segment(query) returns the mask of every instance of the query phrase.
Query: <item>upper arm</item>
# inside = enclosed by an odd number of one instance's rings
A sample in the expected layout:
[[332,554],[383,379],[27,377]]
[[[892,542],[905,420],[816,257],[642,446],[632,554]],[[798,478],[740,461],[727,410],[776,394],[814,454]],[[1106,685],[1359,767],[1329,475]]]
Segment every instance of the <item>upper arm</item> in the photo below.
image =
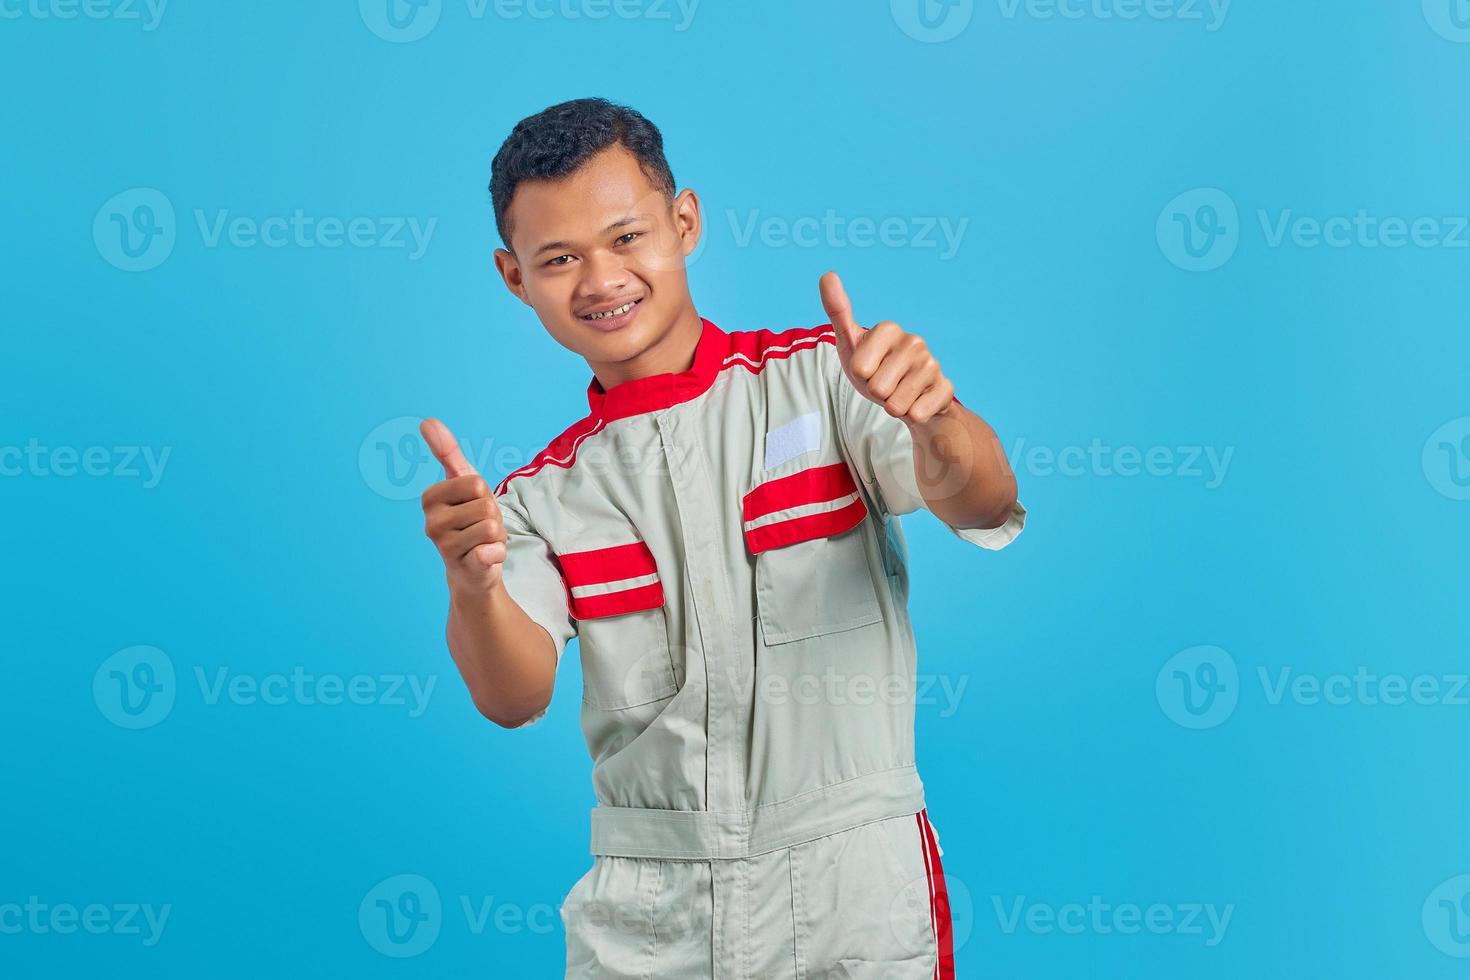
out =
[[[577,631],[575,622],[571,617],[565,583],[550,545],[532,526],[519,499],[508,489],[498,498],[506,533],[507,555],[502,568],[503,583],[512,599],[549,637],[554,656],[553,675],[567,644]],[[544,709],[516,727],[526,727],[537,721],[547,713]]]

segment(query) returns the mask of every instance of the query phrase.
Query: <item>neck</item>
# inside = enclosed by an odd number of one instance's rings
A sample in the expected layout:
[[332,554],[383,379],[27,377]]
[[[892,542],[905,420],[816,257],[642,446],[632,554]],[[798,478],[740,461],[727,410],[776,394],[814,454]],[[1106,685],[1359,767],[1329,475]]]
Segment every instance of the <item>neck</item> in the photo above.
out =
[[639,354],[625,361],[592,365],[594,375],[605,391],[624,382],[658,375],[684,372],[692,368],[696,350],[703,331],[703,322],[692,303],[684,309],[665,333]]

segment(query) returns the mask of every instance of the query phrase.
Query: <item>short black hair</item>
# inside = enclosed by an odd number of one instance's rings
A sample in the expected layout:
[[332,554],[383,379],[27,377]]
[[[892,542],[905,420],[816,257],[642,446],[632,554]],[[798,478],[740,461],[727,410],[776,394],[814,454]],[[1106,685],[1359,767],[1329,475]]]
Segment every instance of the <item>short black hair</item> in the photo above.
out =
[[636,110],[601,98],[583,98],[556,104],[518,122],[494,157],[489,187],[498,231],[505,246],[509,250],[511,230],[506,217],[516,189],[523,180],[562,179],[579,169],[588,159],[616,143],[624,147],[636,157],[644,174],[671,201],[675,192],[674,178],[664,154],[662,135],[656,126]]

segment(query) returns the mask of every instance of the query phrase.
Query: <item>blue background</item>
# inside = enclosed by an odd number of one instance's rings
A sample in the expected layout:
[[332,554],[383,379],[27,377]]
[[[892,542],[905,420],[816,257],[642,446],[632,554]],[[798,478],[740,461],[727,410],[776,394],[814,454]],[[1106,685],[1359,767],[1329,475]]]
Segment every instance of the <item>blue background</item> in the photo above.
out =
[[[911,2],[768,4],[633,2],[597,21],[595,0],[526,9],[443,0],[396,34],[380,1],[169,5],[151,30],[146,8],[104,3],[68,20],[66,0],[8,0],[0,24],[5,382],[0,388],[6,678],[0,686],[0,976],[560,976],[564,940],[555,906],[588,864],[589,764],[577,722],[578,657],[566,656],[548,718],[512,733],[477,716],[445,650],[443,566],[422,532],[412,418],[439,414],[498,479],[585,411],[586,365],[555,344],[494,275],[488,163],[514,121],[558,100],[596,93],[635,105],[663,129],[677,182],[702,194],[708,243],[689,272],[699,311],[728,330],[819,324],[818,274],[840,269],[861,320],[894,319],[927,338],[965,401],[993,423],[1012,455],[1031,520],[1018,542],[995,555],[962,543],[925,513],[907,519],[921,670],[964,691],[918,708],[919,763],[952,886],[961,977],[1456,977],[1470,969],[1469,887],[1467,691],[1445,698],[1470,665],[1464,612],[1470,539],[1470,334],[1466,330],[1470,40],[1447,0],[1385,4],[1233,4],[1222,21],[1206,5],[1173,0],[1128,20],[1107,0],[1073,1],[1074,18],[1000,0],[958,5],[927,35]],[[209,243],[217,219],[287,217],[433,221],[427,248]],[[1223,940],[1203,932],[1008,927],[1012,910],[1087,902],[1233,907]],[[363,704],[210,696],[219,675],[254,682],[299,670],[314,677],[403,676],[434,685],[425,711],[378,679]],[[358,919],[380,881],[422,875],[440,896],[437,936],[412,958]],[[1340,705],[1271,695],[1281,671],[1323,679],[1358,671],[1440,679],[1437,703],[1388,705],[1355,691]],[[1460,245],[1388,247],[1368,231],[1337,247],[1272,237],[1276,222],[1358,215],[1426,220]],[[2,906],[170,907],[163,936],[35,929]],[[887,246],[837,231],[792,245],[780,229],[831,212],[845,221],[900,219]],[[152,667],[165,715],[133,730],[113,675],[146,680],[119,651]],[[1059,470],[1043,455],[1092,447],[1157,449],[1153,474],[1121,475],[1109,458]],[[926,221],[968,222],[957,252],[923,244]],[[159,234],[131,272],[116,220]],[[169,453],[159,480],[113,447]],[[89,476],[49,454],[100,447]],[[1218,480],[1190,454],[1232,454]]]

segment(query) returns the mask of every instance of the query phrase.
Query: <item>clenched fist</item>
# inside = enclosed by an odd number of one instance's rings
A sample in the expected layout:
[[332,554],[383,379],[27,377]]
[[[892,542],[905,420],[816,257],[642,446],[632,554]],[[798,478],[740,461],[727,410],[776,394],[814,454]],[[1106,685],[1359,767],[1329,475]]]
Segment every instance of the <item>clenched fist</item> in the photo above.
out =
[[445,563],[451,591],[464,594],[484,594],[498,587],[502,581],[502,567],[507,555],[506,534],[498,504],[489,486],[464,456],[448,428],[437,419],[429,418],[421,423],[420,430],[425,441],[444,468],[446,479],[427,488],[422,497],[426,535],[435,543]]
[[868,329],[859,326],[853,315],[851,304],[837,274],[829,271],[820,280],[821,299],[835,329],[838,355],[845,374],[856,390],[865,398],[883,407],[888,414],[912,426],[923,425],[947,413],[954,401],[954,388],[921,337],[905,331],[892,321],[883,321]]

